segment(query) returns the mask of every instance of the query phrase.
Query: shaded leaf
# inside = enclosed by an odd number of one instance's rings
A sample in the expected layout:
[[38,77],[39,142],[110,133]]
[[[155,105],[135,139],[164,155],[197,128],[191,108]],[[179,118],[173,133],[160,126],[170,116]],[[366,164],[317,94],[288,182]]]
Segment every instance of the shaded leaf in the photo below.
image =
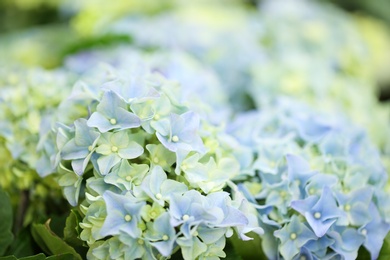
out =
[[233,245],[234,251],[239,257],[238,259],[267,259],[262,250],[261,240],[259,236],[251,232],[251,233],[247,236],[255,238],[253,240],[245,241],[240,240],[237,235],[233,235],[229,240],[232,245]]
[[12,255],[16,257],[21,257],[30,256],[34,254],[34,248],[36,245],[32,237],[30,232],[30,228],[29,227],[27,228],[23,228],[16,236],[12,243],[9,247],[6,253],[6,255]]
[[0,255],[4,255],[8,247],[12,242],[14,238],[12,231],[11,233],[12,228],[13,220],[12,208],[10,199],[7,193],[1,189],[0,190],[0,202],[1,200],[0,212]]
[[76,210],[71,210],[70,215],[67,217],[65,226],[64,231],[64,241],[70,245],[73,246],[81,246],[83,245],[83,241],[78,238],[80,233],[79,228],[79,224],[81,221],[81,217],[78,211]]
[[387,233],[389,234],[385,237],[383,245],[379,255],[378,260],[386,260],[390,259],[390,233]]
[[82,259],[80,255],[76,252],[74,248],[70,246],[53,232],[51,231],[50,226],[50,219],[44,224],[33,224],[31,231],[34,239],[44,252],[50,255],[62,254],[69,253],[73,255],[78,259]]

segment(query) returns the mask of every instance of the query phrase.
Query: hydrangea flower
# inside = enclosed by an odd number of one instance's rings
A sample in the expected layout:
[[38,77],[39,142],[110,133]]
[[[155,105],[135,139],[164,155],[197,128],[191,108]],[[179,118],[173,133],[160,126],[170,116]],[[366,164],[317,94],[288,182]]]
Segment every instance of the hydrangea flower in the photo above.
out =
[[[390,223],[385,214],[378,214],[377,207],[386,210],[387,206],[381,202],[383,194],[389,194],[385,189],[388,176],[381,161],[380,152],[372,145],[363,131],[342,118],[324,114],[319,117],[318,112],[309,110],[306,106],[288,99],[280,98],[273,102],[263,106],[261,110],[242,114],[227,128],[227,132],[237,137],[246,148],[254,154],[251,166],[253,172],[237,181],[240,188],[237,192],[242,193],[257,209],[259,222],[265,233],[262,237],[263,251],[270,258],[277,258],[279,254],[285,259],[295,259],[302,254],[310,259],[323,259],[329,257],[340,257],[344,259],[356,258],[359,247],[365,247],[370,253],[373,260],[377,257],[390,227]],[[376,246],[365,240],[364,234],[369,235],[366,226],[375,228],[378,236],[375,240]],[[297,240],[295,235],[291,236],[293,226],[295,231],[300,228],[306,232],[305,238],[311,238],[301,241]],[[250,135],[240,136],[240,130]]]
[[[223,189],[236,186],[229,180],[240,174],[240,163],[231,152],[236,148],[226,133],[216,138],[221,130],[209,123],[174,97],[172,93],[178,93],[177,85],[167,80],[161,75],[143,70],[127,72],[120,68],[109,67],[111,77],[99,77],[100,82],[89,83],[89,78],[76,84],[78,96],[72,95],[63,103],[65,108],[83,104],[88,113],[79,110],[70,117],[66,112],[62,123],[60,113],[58,118],[56,146],[58,160],[53,163],[59,169],[56,174],[64,191],[64,195],[73,206],[79,205],[84,218],[80,225],[83,230],[80,236],[90,247],[88,256],[96,259],[115,258],[123,257],[127,259],[169,257],[179,249],[184,259],[193,259],[197,257],[211,257],[218,259],[225,256],[224,249],[227,237],[232,236],[234,228],[240,237],[247,240],[251,238],[245,234],[251,231],[261,234],[263,230],[258,225],[258,221],[253,213],[249,214],[251,206],[244,197],[233,198]],[[123,81],[143,83],[143,93],[154,93],[152,97],[127,100],[122,96]],[[143,116],[143,111],[149,110],[154,117]],[[164,108],[165,113],[155,110],[156,106]],[[73,116],[74,122],[68,122]],[[202,176],[196,177],[197,172]]]
[[[38,68],[26,68],[7,64],[0,69],[0,169],[2,173],[0,180],[0,187],[7,192],[12,195],[12,203],[15,208],[23,200],[28,200],[26,211],[25,225],[34,220],[45,218],[49,210],[45,204],[52,199],[56,201],[61,197],[60,189],[52,177],[41,179],[37,173],[42,170],[51,172],[50,163],[40,159],[53,151],[45,142],[50,132],[52,120],[52,115],[56,112],[56,107],[70,91],[71,75],[62,70],[56,70],[50,71]],[[21,222],[14,225],[21,225]]]

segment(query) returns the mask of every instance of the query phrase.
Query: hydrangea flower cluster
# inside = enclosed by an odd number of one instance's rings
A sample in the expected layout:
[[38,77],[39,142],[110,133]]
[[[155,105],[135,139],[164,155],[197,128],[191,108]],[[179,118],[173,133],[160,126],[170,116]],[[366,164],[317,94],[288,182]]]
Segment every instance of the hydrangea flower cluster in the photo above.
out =
[[[44,144],[39,142],[40,138],[44,139],[45,132],[41,127],[46,121],[50,121],[51,114],[55,111],[56,107],[71,90],[65,86],[72,80],[68,74],[60,70],[56,71],[46,71],[42,69],[28,69],[16,66],[9,68],[1,68],[0,73],[0,146],[1,151],[0,156],[0,167],[2,174],[0,181],[0,187],[9,192],[16,195],[12,198],[18,198],[17,194],[24,190],[28,190],[32,191],[30,200],[34,201],[33,197],[36,195],[43,198],[51,193],[56,193],[60,198],[59,192],[50,180],[41,180],[36,172],[39,167],[40,161],[40,156],[44,151]],[[38,203],[36,206],[41,208],[43,206]],[[19,201],[14,201],[15,206]]]
[[[101,49],[82,52],[67,58],[66,63],[66,67],[73,72],[81,74],[100,62],[105,62],[119,68],[132,67],[139,66],[140,63],[147,63],[152,70],[158,72],[173,83],[179,84],[184,86],[181,90],[180,101],[197,113],[203,118],[214,124],[220,124],[227,121],[231,113],[231,109],[229,105],[229,97],[224,91],[221,81],[214,71],[204,66],[197,60],[187,53],[178,50],[166,51],[159,50],[152,52],[146,52],[133,47],[125,46],[119,46],[114,49]],[[203,93],[200,95],[194,95],[194,93]]]
[[[240,163],[233,154],[235,147],[234,139],[219,134],[220,130],[201,119],[199,115],[181,103],[178,85],[147,69],[130,70],[116,69],[107,65],[103,71],[99,69],[76,84],[73,92],[66,103],[81,107],[77,113],[68,116],[58,124],[56,142],[57,152],[58,181],[71,205],[76,206],[81,202],[80,209],[84,217],[80,225],[83,230],[79,237],[89,245],[88,257],[92,259],[128,259],[169,257],[180,249],[184,259],[207,258],[218,259],[227,255],[223,251],[227,238],[237,233],[242,240],[251,239],[245,235],[251,231],[262,233],[256,219],[250,216],[255,211],[243,197],[232,198],[224,189],[232,178],[240,173]],[[75,120],[69,125],[70,117]]]
[[381,162],[379,153],[362,130],[350,124],[343,118],[331,117],[312,112],[305,106],[287,99],[280,99],[273,104],[258,111],[242,113],[228,128],[228,132],[234,136],[254,154],[254,160],[246,169],[250,177],[238,184],[241,191],[257,208],[259,221],[265,232],[263,238],[263,251],[269,259],[276,259],[281,256],[285,259],[326,259],[336,257],[343,259],[356,259],[359,247],[363,246],[370,252],[372,260],[377,258],[385,237],[390,229],[390,205],[386,199],[389,195],[385,190],[388,176]]
[[[293,96],[298,99],[316,106],[324,111],[335,113],[342,111],[357,124],[367,129],[371,139],[378,145],[383,152],[389,149],[390,145],[388,137],[390,133],[390,125],[382,118],[389,118],[390,110],[388,106],[378,103],[375,86],[378,82],[373,73],[366,69],[371,57],[369,48],[364,43],[358,29],[351,16],[338,10],[330,5],[301,0],[286,2],[282,1],[264,1],[260,8],[262,16],[256,17],[254,27],[258,37],[263,43],[264,59],[260,62],[253,62],[250,68],[252,81],[248,90],[258,108],[265,101],[264,93]],[[366,113],[367,109],[373,113]]]

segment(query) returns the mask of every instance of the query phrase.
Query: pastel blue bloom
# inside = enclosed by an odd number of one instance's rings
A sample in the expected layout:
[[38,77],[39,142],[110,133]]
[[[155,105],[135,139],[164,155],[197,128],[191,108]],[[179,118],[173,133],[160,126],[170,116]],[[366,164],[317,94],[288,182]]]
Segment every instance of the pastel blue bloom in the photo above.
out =
[[106,175],[110,171],[112,167],[119,163],[123,159],[134,159],[143,154],[144,150],[142,146],[136,142],[137,136],[128,134],[127,131],[118,131],[120,132],[110,133],[112,132],[102,134],[98,142],[98,146],[95,151],[100,155],[97,161],[98,167],[102,175]]
[[207,198],[207,197],[201,195],[198,191],[194,190],[190,190],[182,194],[172,193],[170,201],[169,211],[171,215],[171,225],[176,226],[182,225],[180,229],[187,238],[191,236],[190,232],[191,228],[200,224],[203,223],[207,225],[209,224],[220,223],[225,219],[223,211],[220,207],[211,206]]
[[323,259],[327,258],[328,248],[328,247],[334,243],[334,240],[326,236],[322,236],[324,237],[319,238],[316,240],[312,240],[307,242],[305,246],[305,248],[309,249],[310,251],[311,252],[318,257],[318,258]]
[[127,103],[134,103],[132,102],[140,103],[154,98],[158,98],[160,95],[158,91],[146,83],[143,77],[146,75],[139,76],[141,75],[132,74],[134,75],[123,77],[106,83],[101,87],[106,90],[110,90],[114,92]]
[[147,230],[145,234],[145,238],[151,241],[151,245],[157,249],[163,256],[167,257],[171,255],[172,251],[176,238],[176,233],[174,227],[170,225],[170,214],[166,212],[162,214],[152,222],[147,222]]
[[307,183],[305,187],[306,194],[307,196],[316,195],[320,196],[325,186],[331,187],[335,186],[338,182],[338,178],[334,175],[318,173],[310,178],[307,182]]
[[328,134],[334,127],[331,122],[328,122],[320,117],[316,114],[302,114],[293,116],[295,124],[301,137],[308,142],[317,142]]
[[160,166],[155,166],[150,170],[150,174],[145,177],[141,185],[142,190],[154,201],[160,205],[164,207],[165,201],[169,200],[170,196],[175,193],[182,194],[188,190],[187,186],[184,184],[167,178],[167,175]]
[[109,184],[113,185],[124,191],[126,190],[129,191],[132,189],[133,185],[140,185],[142,181],[146,175],[149,171],[149,166],[146,164],[130,164],[128,160],[121,160],[121,162],[112,168],[112,171],[104,177],[104,181]]
[[291,183],[295,181],[299,189],[301,196],[301,198],[304,197],[305,192],[304,191],[306,184],[310,177],[314,176],[317,172],[311,170],[309,165],[307,161],[301,157],[296,155],[288,154],[287,156],[286,154],[287,166],[288,179]]
[[299,252],[293,259],[294,260],[315,260],[319,259],[308,249],[306,247],[302,247]]
[[344,194],[340,192],[336,192],[335,194],[340,208],[346,212],[346,216],[339,219],[337,223],[339,225],[345,225],[360,226],[368,223],[371,219],[371,212],[369,211],[369,207],[372,200],[373,192],[372,187],[366,187],[364,188],[358,189],[348,194]]
[[140,215],[141,210],[145,203],[144,201],[139,201],[129,194],[121,195],[114,193],[110,191],[106,191],[103,195],[103,198],[106,204],[107,216],[102,227],[101,226],[100,234],[103,236],[115,235],[119,235],[121,231],[135,238],[140,237],[141,233],[141,229],[137,226],[141,218]]
[[120,242],[122,242],[124,246],[123,249],[124,259],[126,259],[133,260],[142,258],[151,259],[156,259],[153,254],[151,245],[148,240],[141,237],[133,237],[131,236],[127,233],[121,231],[118,238],[119,238]]
[[135,115],[127,110],[127,104],[122,100],[112,91],[105,91],[99,104],[97,105],[96,112],[94,112],[88,120],[87,124],[91,127],[97,127],[100,132],[104,133],[110,130],[115,129],[121,130],[131,128],[135,128],[140,126],[141,122],[139,118]]
[[169,150],[177,153],[181,151],[191,151],[204,152],[204,146],[201,138],[198,133],[200,123],[200,119],[198,115],[190,111],[180,115],[171,113],[169,119],[165,119],[155,122],[152,126],[156,131],[157,137],[162,144]]
[[317,239],[316,235],[307,227],[302,223],[301,223],[296,215],[293,215],[290,222],[281,229],[274,232],[275,237],[277,237],[280,241],[280,245],[279,250],[284,259],[288,260],[291,259],[299,253],[301,248],[305,245],[308,241]]
[[100,133],[93,129],[87,126],[87,120],[82,118],[77,120],[74,122],[75,130],[75,137],[70,140],[62,147],[60,156],[64,160],[72,160],[72,167],[75,172],[79,175],[83,174],[88,163],[99,139]]
[[321,196],[318,199],[318,196],[311,196],[303,200],[297,200],[291,202],[291,207],[296,210],[304,216],[308,222],[310,226],[318,237],[322,237],[335,222],[341,217],[346,214],[338,208],[335,200],[329,187],[325,187],[322,192]]
[[337,253],[343,257],[343,259],[356,259],[358,252],[358,250],[364,241],[364,236],[360,234],[355,228],[351,228],[342,226],[333,226],[331,230],[330,230],[327,235],[336,242],[329,246]]
[[371,217],[371,221],[365,225],[359,228],[359,233],[364,236],[364,240],[363,244],[366,249],[370,252],[372,260],[377,259],[379,255],[381,249],[385,238],[390,230],[390,224],[383,219],[381,217],[377,208],[374,203],[371,203],[368,210]]

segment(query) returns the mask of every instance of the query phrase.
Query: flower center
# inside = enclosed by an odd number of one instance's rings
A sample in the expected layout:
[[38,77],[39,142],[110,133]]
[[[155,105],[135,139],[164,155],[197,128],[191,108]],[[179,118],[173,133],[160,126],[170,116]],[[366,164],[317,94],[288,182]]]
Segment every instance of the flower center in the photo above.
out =
[[280,194],[281,198],[285,198],[287,194],[285,191],[281,191]]
[[155,197],[157,198],[155,199],[161,200],[162,198],[162,194],[161,193],[157,193]]
[[367,230],[366,229],[362,229],[361,232],[361,234],[366,235],[367,235]]
[[301,260],[305,260],[308,259],[304,256],[300,256],[299,260],[300,259]]
[[93,149],[94,148],[90,145],[89,147],[88,145],[88,151],[90,151],[90,153]]
[[117,152],[118,151],[118,147],[114,146],[112,146],[111,149],[112,152]]
[[182,220],[186,221],[190,218],[189,215],[186,214],[182,216]]
[[162,240],[166,241],[170,238],[166,235],[163,235],[162,238]]
[[155,211],[152,211],[149,213],[150,217],[154,219],[156,216],[157,215]]
[[309,194],[313,195],[315,193],[315,189],[314,188],[310,188],[309,190]]
[[179,137],[176,135],[175,134],[172,138],[173,143],[174,142],[178,142],[179,141]]
[[291,233],[290,235],[290,239],[293,240],[295,240],[297,237],[296,233]]
[[314,214],[314,218],[319,219],[321,218],[321,213],[319,212],[315,212]]
[[153,118],[156,120],[159,120],[160,119],[160,115],[159,114],[155,114]]
[[346,211],[350,211],[351,207],[349,204],[346,204],[344,207],[345,212]]
[[144,243],[145,242],[141,239],[138,239],[137,243],[140,245],[143,245]]
[[126,181],[131,181],[132,179],[133,178],[129,175],[125,177]]
[[124,218],[125,220],[127,222],[131,221],[132,217],[128,214],[127,215],[126,214]]
[[112,118],[108,121],[110,121],[110,124],[115,125],[117,123],[116,119]]
[[191,234],[195,237],[199,235],[198,231],[195,230],[193,234]]
[[156,157],[154,157],[153,162],[157,164],[158,162],[159,164],[159,159]]

